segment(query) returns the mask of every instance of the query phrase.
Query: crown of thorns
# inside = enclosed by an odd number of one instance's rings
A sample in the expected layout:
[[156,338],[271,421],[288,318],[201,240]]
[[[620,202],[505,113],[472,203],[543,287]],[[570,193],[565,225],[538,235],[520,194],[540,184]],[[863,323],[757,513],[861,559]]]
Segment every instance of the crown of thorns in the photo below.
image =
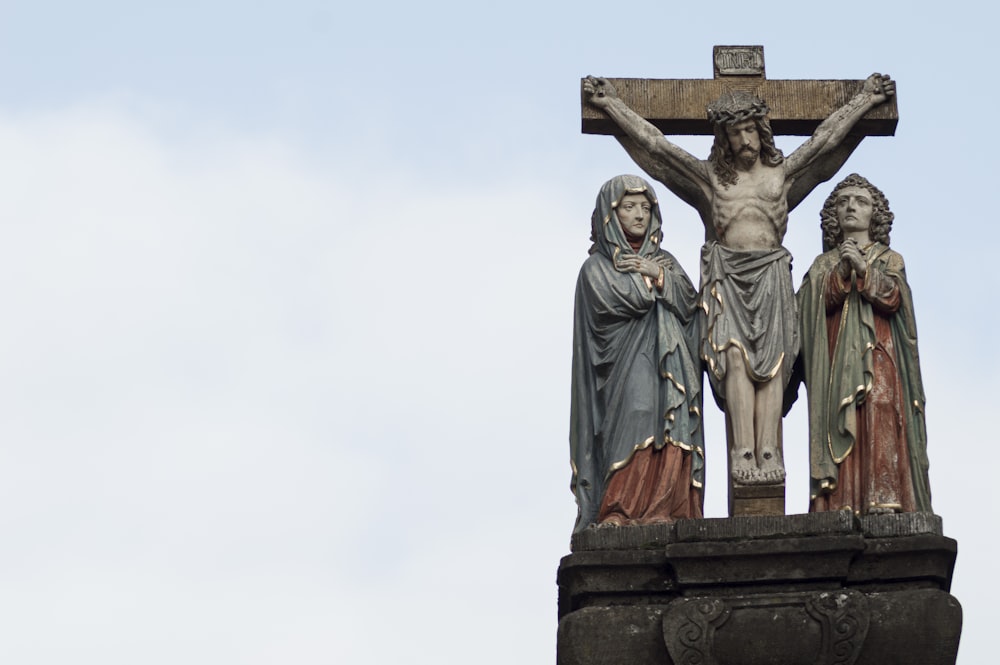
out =
[[752,94],[744,91],[728,91],[717,100],[708,105],[707,109],[708,119],[714,124],[732,124],[753,118],[762,118],[768,114],[770,110],[764,101]]

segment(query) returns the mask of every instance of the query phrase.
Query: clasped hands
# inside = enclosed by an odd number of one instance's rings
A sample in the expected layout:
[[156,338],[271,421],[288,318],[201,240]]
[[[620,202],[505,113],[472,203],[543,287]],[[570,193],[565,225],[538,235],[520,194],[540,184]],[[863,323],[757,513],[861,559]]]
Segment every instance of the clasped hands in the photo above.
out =
[[662,255],[657,255],[650,259],[645,258],[635,254],[632,254],[619,258],[618,263],[619,269],[624,272],[637,272],[654,280],[658,279],[663,271],[669,270],[670,266],[670,262],[668,258]]
[[840,274],[845,280],[850,278],[852,270],[858,277],[863,279],[866,275],[867,269],[867,264],[863,253],[859,245],[856,240],[852,238],[848,238],[839,245],[839,251],[841,260],[839,266]]

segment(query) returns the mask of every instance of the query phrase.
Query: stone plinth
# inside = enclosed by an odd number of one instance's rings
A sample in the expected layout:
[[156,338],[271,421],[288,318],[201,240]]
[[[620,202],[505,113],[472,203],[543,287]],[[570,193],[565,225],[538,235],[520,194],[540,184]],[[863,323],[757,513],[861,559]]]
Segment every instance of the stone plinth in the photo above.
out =
[[563,665],[665,664],[738,665],[887,665],[902,664],[941,665],[955,663],[961,627],[961,606],[949,592],[957,548],[955,541],[942,535],[940,517],[924,513],[857,518],[845,511],[805,515],[736,517],[725,519],[683,520],[671,525],[590,529],[573,537],[571,554],[563,559],[558,572],[559,594],[558,664]]

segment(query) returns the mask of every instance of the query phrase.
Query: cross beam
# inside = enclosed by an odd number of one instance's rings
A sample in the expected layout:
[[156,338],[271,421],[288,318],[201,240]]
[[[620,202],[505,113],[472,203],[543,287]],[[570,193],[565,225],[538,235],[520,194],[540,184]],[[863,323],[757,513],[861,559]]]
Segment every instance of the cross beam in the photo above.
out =
[[[713,130],[706,114],[706,106],[729,90],[742,90],[751,92],[766,102],[771,110],[769,116],[774,134],[810,136],[820,123],[862,89],[863,80],[769,80],[764,77],[763,46],[715,46],[713,55],[715,75],[713,79],[652,79],[610,78],[623,102],[667,135],[713,135]],[[896,95],[884,103],[874,108],[856,124],[850,133],[862,136],[893,136],[899,119]],[[583,102],[582,107],[582,132],[586,134],[619,134],[614,123],[602,112]]]

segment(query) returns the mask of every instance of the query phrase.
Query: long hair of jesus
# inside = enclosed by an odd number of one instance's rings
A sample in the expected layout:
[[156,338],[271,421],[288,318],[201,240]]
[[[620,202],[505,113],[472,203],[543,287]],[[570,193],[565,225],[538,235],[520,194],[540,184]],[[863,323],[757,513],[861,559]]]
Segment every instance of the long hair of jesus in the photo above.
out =
[[[726,125],[722,123],[713,123],[714,133],[714,142],[708,159],[713,165],[713,169],[721,184],[726,187],[735,184],[738,178],[738,173],[735,167],[735,157],[726,132]],[[784,156],[781,150],[776,147],[772,130],[768,117],[753,117],[761,143],[759,159],[766,165],[774,167],[784,162]]]

